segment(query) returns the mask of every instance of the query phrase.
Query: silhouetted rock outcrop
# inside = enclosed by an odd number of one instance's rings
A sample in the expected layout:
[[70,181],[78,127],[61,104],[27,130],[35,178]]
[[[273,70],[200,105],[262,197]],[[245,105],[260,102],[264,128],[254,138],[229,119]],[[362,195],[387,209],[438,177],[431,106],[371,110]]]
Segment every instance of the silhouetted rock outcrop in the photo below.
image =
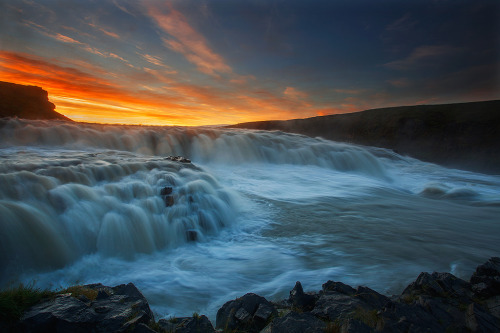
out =
[[276,130],[307,135],[314,137],[318,136],[326,139],[391,149],[400,154],[448,166],[484,172],[500,173],[500,114],[500,100],[492,101],[438,105],[407,106],[377,109],[347,114],[342,114],[284,121],[267,121],[243,123],[228,127],[266,130]]
[[55,111],[55,105],[48,100],[48,92],[39,87],[35,86],[28,86],[5,82],[0,82],[0,117],[15,117],[29,119],[56,120],[62,120],[71,121],[70,119]]

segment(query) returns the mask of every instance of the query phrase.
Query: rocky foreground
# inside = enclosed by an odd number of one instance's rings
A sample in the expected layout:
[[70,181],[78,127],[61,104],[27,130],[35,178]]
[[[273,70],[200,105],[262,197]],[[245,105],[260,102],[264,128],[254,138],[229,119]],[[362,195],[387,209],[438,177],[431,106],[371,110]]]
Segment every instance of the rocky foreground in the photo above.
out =
[[327,281],[319,292],[305,293],[299,281],[291,291],[289,298],[278,302],[271,302],[260,296],[250,293],[226,303],[218,310],[215,328],[206,316],[195,314],[191,317],[161,319],[156,322],[146,299],[132,283],[111,287],[95,284],[83,286],[90,293],[75,295],[70,293],[62,294],[44,300],[28,309],[17,323],[0,322],[0,331],[25,332],[188,332],[343,332],[500,332],[500,258],[495,257],[479,267],[468,282],[447,273],[423,273],[398,296],[386,297],[367,287],[353,288],[341,282]]

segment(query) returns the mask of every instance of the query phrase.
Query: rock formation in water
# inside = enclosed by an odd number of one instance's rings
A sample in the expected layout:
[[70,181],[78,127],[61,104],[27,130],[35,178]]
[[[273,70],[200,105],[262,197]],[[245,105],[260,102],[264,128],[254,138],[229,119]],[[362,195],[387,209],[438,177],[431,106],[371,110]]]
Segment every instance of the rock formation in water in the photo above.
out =
[[408,106],[376,109],[353,113],[317,117],[284,121],[263,121],[237,124],[228,127],[266,130],[277,130],[333,140],[391,149],[400,154],[452,167],[491,173],[500,173],[500,100],[492,101],[455,104]]
[[[266,333],[339,332],[500,332],[500,258],[491,258],[488,262],[479,266],[468,282],[458,278],[449,273],[423,273],[398,296],[386,297],[367,287],[353,288],[341,282],[327,281],[319,292],[305,293],[300,282],[296,283],[288,299],[277,302],[271,302],[258,295],[250,293],[224,304],[217,312],[216,325],[217,332],[262,332]],[[29,308],[18,323],[0,322],[0,331],[27,332],[183,332],[215,332],[213,325],[206,316],[195,314],[191,317],[163,319],[156,322],[145,298],[132,283],[115,287],[108,287],[98,284],[83,286],[95,292],[93,300],[81,295],[62,294],[45,300]]]
[[35,86],[28,86],[5,82],[0,82],[0,117],[15,117],[29,119],[56,120],[62,120],[71,121],[70,119],[55,111],[55,105],[48,100],[48,92],[39,87]]

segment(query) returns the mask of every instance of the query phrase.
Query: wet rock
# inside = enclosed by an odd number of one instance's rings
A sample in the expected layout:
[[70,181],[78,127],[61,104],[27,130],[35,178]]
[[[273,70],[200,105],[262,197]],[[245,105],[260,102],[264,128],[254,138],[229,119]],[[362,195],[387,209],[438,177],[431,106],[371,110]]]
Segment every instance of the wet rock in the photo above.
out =
[[160,195],[168,195],[172,193],[173,192],[173,188],[169,186],[165,187],[163,187],[160,191]]
[[165,205],[166,207],[170,207],[174,205],[174,197],[171,195],[167,195],[167,197],[166,195],[164,199]]
[[151,328],[147,325],[143,323],[140,323],[131,330],[131,333],[155,333],[156,331]]
[[487,308],[490,313],[497,318],[500,319],[500,295],[499,295],[487,299],[483,301],[483,305]]
[[20,327],[27,332],[108,332],[133,331],[142,324],[147,324],[155,319],[145,298],[132,283],[115,287],[107,287],[97,284],[85,286],[87,288],[97,290],[99,295],[94,301],[86,302],[67,294],[56,296],[55,298],[46,300],[28,309],[21,319]]
[[354,297],[362,301],[372,308],[381,308],[389,302],[390,302],[390,299],[369,288],[361,286],[359,286],[356,290]]
[[476,270],[473,274],[470,280],[471,286],[472,284],[472,289],[477,296],[483,298],[488,298],[500,295],[500,257],[493,257],[488,260],[485,264],[478,266]]
[[335,282],[330,280],[328,281],[322,285],[322,290],[323,292],[332,291],[338,292],[347,295],[354,295],[356,291],[355,289],[341,282]]
[[198,234],[197,230],[191,229],[190,229],[186,231],[186,236],[188,241],[197,241],[198,239]]
[[466,324],[468,329],[473,332],[500,332],[500,325],[499,320],[486,311],[478,304],[470,304],[467,309],[466,316]]
[[191,160],[188,159],[184,157],[180,156],[169,156],[164,159],[168,160],[183,163],[191,163]]
[[349,318],[354,311],[359,308],[363,308],[364,306],[363,302],[351,296],[346,295],[336,292],[331,292],[322,294],[316,303],[314,308],[311,312],[311,314],[328,321],[334,321],[338,319],[345,319]]
[[169,320],[162,319],[158,321],[159,326],[166,332],[187,333],[197,333],[199,332],[204,333],[208,333],[215,332],[212,324],[206,316],[202,315],[200,316],[196,315],[192,317],[185,317],[173,318]]
[[369,333],[373,331],[374,330],[360,320],[354,319],[348,319],[341,327],[340,331],[343,333]]
[[173,189],[171,186],[167,186],[160,189],[160,196],[162,197],[166,207],[170,207],[174,205],[174,195],[172,195],[173,191]]
[[258,308],[253,317],[258,326],[263,326],[268,322],[271,317],[277,313],[275,307],[269,303],[261,303]]
[[69,295],[61,295],[52,300],[46,301],[33,307],[25,313],[21,320],[21,324],[26,331],[37,332],[71,332],[85,332],[95,329],[96,323],[96,316],[90,307],[81,301]]
[[272,316],[278,314],[272,303],[268,302],[265,298],[255,294],[249,293],[237,299],[227,302],[218,310],[216,318],[216,328],[226,330],[235,330],[249,332],[258,332],[266,326],[267,322]]
[[275,333],[324,333],[327,326],[325,322],[319,319],[313,315],[309,313],[299,313],[292,311],[283,317],[274,319],[265,330],[266,332]]
[[313,309],[317,298],[313,295],[304,293],[301,283],[297,281],[294,288],[290,292],[289,300],[290,304],[296,308],[302,311],[309,311]]
[[421,273],[418,277],[416,281],[412,283],[401,294],[411,296],[422,295],[426,295],[434,297],[451,298],[460,298],[468,301],[472,295],[471,290],[471,285],[465,281],[460,279],[449,273],[437,273],[435,272],[431,274],[427,273]]

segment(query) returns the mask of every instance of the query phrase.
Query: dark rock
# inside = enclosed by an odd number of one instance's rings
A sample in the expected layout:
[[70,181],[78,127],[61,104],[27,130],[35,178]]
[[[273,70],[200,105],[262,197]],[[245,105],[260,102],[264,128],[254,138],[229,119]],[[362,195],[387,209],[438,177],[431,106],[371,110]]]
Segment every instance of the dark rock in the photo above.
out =
[[97,295],[96,299],[99,300],[105,299],[109,297],[109,295],[106,291],[102,290],[99,290]]
[[348,319],[351,315],[356,309],[366,307],[366,306],[362,301],[351,296],[342,294],[337,292],[329,292],[321,295],[319,299],[317,300],[314,308],[311,312],[311,314],[328,321],[334,321],[338,319]]
[[164,200],[166,207],[170,207],[174,205],[174,197],[172,195],[169,195],[165,196]]
[[60,295],[52,299],[45,300],[27,310],[21,319],[20,324],[24,331],[31,332],[118,332],[127,330],[133,331],[142,325],[150,323],[154,318],[146,299],[134,285],[130,283],[111,288],[97,284],[85,286],[87,288],[97,290],[101,296],[92,302],[85,302],[68,294]]
[[428,312],[417,303],[410,305],[398,302],[393,302],[391,307],[386,307],[380,312],[379,316],[383,323],[383,330],[389,332],[444,332],[446,327],[436,319],[433,315]]
[[168,195],[172,193],[173,192],[173,188],[168,186],[167,187],[163,187],[160,191],[160,195]]
[[497,318],[500,319],[500,295],[498,296],[492,297],[487,299],[483,301],[483,305],[487,308],[490,313]]
[[384,296],[369,288],[360,286],[356,289],[355,297],[361,300],[371,307],[374,308],[381,308],[385,306],[386,304],[390,302],[390,300],[388,297]]
[[334,291],[347,295],[354,295],[356,291],[355,289],[341,282],[335,282],[330,280],[323,284],[321,289],[325,292],[330,291]]
[[76,299],[78,299],[83,302],[85,303],[89,303],[91,302],[90,299],[89,299],[84,295],[80,295],[76,297],[78,298]]
[[294,288],[290,291],[289,302],[296,308],[302,311],[309,311],[313,309],[316,301],[316,297],[312,295],[304,293],[301,283],[297,281]]
[[218,310],[216,318],[216,328],[227,330],[238,330],[250,332],[257,332],[263,329],[267,324],[266,320],[277,314],[277,311],[272,304],[262,297],[255,294],[249,293],[235,300],[227,302]]
[[29,309],[24,315],[21,320],[21,324],[28,332],[86,332],[94,330],[97,323],[97,319],[92,309],[83,302],[69,295],[65,295],[56,297],[52,300],[45,301]]
[[473,332],[500,332],[500,324],[499,320],[486,311],[478,304],[470,304],[467,309],[466,316],[466,325],[469,330]]
[[476,270],[473,274],[470,280],[471,286],[472,284],[472,289],[476,295],[482,298],[487,298],[496,296],[500,295],[500,257],[493,257],[488,260],[485,264],[478,266]]
[[166,332],[187,333],[208,333],[215,332],[212,324],[206,316],[202,315],[200,316],[196,315],[192,317],[183,317],[173,318],[169,320],[162,319],[158,321],[159,326]]
[[258,308],[253,317],[258,326],[263,326],[270,320],[273,315],[277,313],[275,307],[268,303],[261,303]]
[[449,273],[437,273],[435,272],[431,274],[427,273],[421,273],[418,277],[416,281],[412,283],[403,291],[402,295],[412,296],[419,295],[428,295],[433,297],[454,298],[459,298],[469,300],[472,295],[470,284],[465,281],[460,279]]
[[324,333],[327,326],[325,322],[321,320],[309,313],[299,313],[292,311],[287,314],[283,317],[274,319],[266,328],[266,332],[277,333]]
[[143,323],[141,323],[136,326],[130,329],[132,330],[128,331],[131,333],[156,333],[156,331],[151,328],[147,325]]
[[197,241],[198,239],[198,233],[197,231],[193,229],[190,229],[186,231],[186,236],[188,241]]
[[184,157],[180,156],[169,156],[164,159],[168,160],[183,163],[191,163],[191,160],[188,159]]
[[163,319],[158,320],[158,324],[161,329],[162,330],[168,332],[174,332],[175,330],[176,323],[178,320],[177,318],[173,318],[169,320]]
[[0,118],[5,117],[15,117],[29,119],[38,119],[61,120],[71,121],[70,119],[55,111],[55,105],[48,100],[48,92],[39,87],[23,85],[5,82],[0,82]]
[[360,320],[354,319],[348,319],[341,327],[340,331],[343,333],[369,333],[373,331],[374,330]]

